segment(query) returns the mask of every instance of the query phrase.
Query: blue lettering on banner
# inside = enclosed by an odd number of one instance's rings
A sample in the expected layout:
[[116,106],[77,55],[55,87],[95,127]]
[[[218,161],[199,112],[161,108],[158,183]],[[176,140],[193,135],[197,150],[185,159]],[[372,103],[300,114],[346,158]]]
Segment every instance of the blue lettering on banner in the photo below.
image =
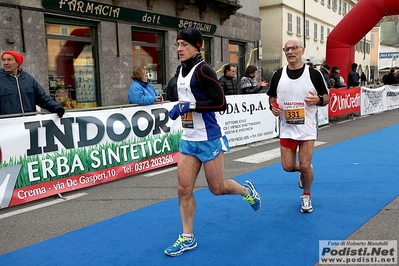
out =
[[399,52],[386,52],[382,53],[379,53],[379,58],[381,59],[385,59],[398,58],[399,56]]

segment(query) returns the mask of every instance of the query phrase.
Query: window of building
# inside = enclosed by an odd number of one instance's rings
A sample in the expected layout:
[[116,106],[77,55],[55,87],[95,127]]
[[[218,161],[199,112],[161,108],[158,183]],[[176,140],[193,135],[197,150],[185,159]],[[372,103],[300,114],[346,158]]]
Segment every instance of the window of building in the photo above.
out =
[[318,40],[318,27],[317,23],[314,23],[314,39],[315,41]]
[[325,3],[325,2],[326,1],[322,0],[320,1],[323,6]]
[[229,62],[237,67],[237,74],[236,76],[238,82],[244,74],[245,70],[245,45],[242,43],[229,41]]
[[296,18],[297,25],[296,26],[296,32],[297,36],[301,36],[301,18],[302,17],[298,16]]
[[366,42],[363,38],[363,40],[359,41],[355,46],[356,51],[358,52],[370,54],[370,43]]
[[361,52],[362,50],[362,41],[358,42],[355,46],[356,53],[357,52]]
[[96,107],[100,105],[100,89],[97,82],[96,73],[98,73],[96,62],[97,55],[96,38],[96,24],[88,22],[80,22],[76,20],[71,21],[63,19],[51,17],[45,17],[45,24],[48,62],[49,89],[50,95],[66,109],[79,109]]
[[338,0],[338,12],[339,14],[343,14],[343,11],[342,0]]
[[209,63],[212,62],[210,47],[211,39],[206,37],[203,37],[203,42],[202,46],[201,51],[200,51],[204,60]]
[[163,32],[144,30],[136,28],[132,28],[132,57],[133,67],[132,71],[138,67],[143,67],[147,72],[149,81],[154,87],[157,92],[161,93],[162,84],[166,84],[168,80],[165,76],[164,61],[165,56],[164,53],[164,36]]
[[305,36],[306,38],[310,38],[310,24],[309,20],[305,20]]
[[332,8],[335,12],[337,9],[337,0],[332,0]]
[[287,20],[287,32],[290,34],[292,34],[292,14],[290,13],[286,14],[288,15]]
[[322,42],[326,41],[324,39],[324,27],[322,24],[320,27],[320,41]]
[[347,8],[347,4],[345,1],[343,4],[343,15],[346,15],[348,11]]
[[327,0],[327,7],[330,8],[331,8],[332,4],[332,0]]
[[327,35],[326,36],[328,37],[331,31],[331,29],[329,28],[327,28]]

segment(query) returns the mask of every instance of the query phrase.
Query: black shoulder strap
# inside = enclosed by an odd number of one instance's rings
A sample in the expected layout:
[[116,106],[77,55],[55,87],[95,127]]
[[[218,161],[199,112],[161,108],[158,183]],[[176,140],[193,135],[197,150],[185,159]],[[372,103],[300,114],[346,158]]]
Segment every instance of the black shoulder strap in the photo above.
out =
[[175,77],[177,78],[180,72],[181,66],[182,65],[178,65],[177,69],[176,70]]

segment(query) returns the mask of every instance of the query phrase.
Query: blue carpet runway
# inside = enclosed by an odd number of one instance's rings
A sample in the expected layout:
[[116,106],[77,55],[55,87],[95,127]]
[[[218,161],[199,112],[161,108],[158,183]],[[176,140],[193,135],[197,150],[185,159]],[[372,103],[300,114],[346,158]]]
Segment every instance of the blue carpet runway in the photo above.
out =
[[188,251],[179,257],[168,257],[163,252],[164,248],[172,244],[181,230],[181,225],[177,198],[169,200],[98,223],[76,231],[0,256],[0,265],[58,265],[119,265],[219,265],[304,265],[308,266],[317,263],[319,240],[343,240],[371,218],[398,195],[399,183],[397,161],[397,147],[399,132],[399,124],[388,128],[315,151],[313,161],[315,176],[312,193],[314,212],[310,214],[304,214],[299,211],[301,190],[297,186],[297,173],[287,173],[282,170],[280,163],[239,176],[234,179],[241,183],[247,179],[253,180],[263,199],[262,209],[256,214],[240,196],[227,196],[215,197],[206,189],[196,192],[197,210],[194,228],[199,247],[193,251]]

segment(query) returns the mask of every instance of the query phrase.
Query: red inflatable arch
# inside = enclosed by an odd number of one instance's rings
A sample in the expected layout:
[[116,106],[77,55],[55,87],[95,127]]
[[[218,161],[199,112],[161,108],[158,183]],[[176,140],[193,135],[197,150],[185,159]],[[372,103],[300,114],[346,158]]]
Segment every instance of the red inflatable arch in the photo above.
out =
[[326,61],[331,67],[335,65],[339,66],[341,75],[346,79],[347,75],[351,69],[351,65],[354,61],[355,54],[354,47],[384,16],[399,14],[399,0],[361,0],[350,11],[337,25],[331,32],[327,38],[326,55]]

